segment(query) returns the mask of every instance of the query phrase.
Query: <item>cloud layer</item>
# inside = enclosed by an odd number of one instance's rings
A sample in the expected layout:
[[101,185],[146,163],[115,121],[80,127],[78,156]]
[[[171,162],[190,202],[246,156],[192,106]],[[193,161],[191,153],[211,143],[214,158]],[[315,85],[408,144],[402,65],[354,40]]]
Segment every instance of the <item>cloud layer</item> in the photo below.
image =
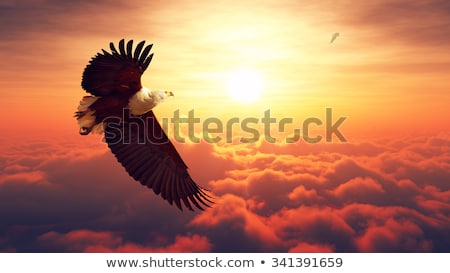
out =
[[[350,252],[441,252],[450,250],[450,190],[449,186],[450,176],[450,139],[448,134],[430,137],[415,137],[342,144],[298,144],[285,146],[265,143],[214,146],[206,143],[178,146],[180,153],[184,156],[194,178],[216,195],[216,203],[213,208],[197,213],[182,213],[128,177],[103,144],[97,140],[67,140],[18,143],[11,149],[2,146],[0,186],[0,251],[111,252]],[[198,155],[209,165],[203,169]]]

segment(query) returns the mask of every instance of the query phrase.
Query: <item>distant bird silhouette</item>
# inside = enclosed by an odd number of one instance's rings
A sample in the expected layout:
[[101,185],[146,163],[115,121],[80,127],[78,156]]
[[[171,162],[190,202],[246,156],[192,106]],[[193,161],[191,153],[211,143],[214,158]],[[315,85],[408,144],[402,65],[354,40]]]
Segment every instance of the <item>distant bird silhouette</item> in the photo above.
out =
[[334,42],[333,41],[340,35],[337,31],[336,33],[334,33],[331,39],[330,44]]
[[144,48],[145,40],[138,43],[133,53],[133,40],[128,41],[126,45],[124,39],[121,39],[117,50],[112,42],[110,45],[111,53],[104,50],[92,58],[83,73],[81,87],[92,95],[83,97],[75,114],[80,128],[80,135],[87,135],[91,133],[104,133],[105,139],[110,149],[128,173],[132,177],[158,194],[172,205],[174,203],[179,209],[183,209],[182,202],[187,209],[193,210],[191,204],[203,211],[202,205],[209,207],[208,202],[212,203],[204,189],[197,185],[188,173],[187,166],[170,141],[158,122],[152,110],[156,105],[165,100],[166,96],[173,96],[173,92],[149,90],[141,85],[141,76],[150,64],[153,54],[149,54],[153,44],[148,45]]

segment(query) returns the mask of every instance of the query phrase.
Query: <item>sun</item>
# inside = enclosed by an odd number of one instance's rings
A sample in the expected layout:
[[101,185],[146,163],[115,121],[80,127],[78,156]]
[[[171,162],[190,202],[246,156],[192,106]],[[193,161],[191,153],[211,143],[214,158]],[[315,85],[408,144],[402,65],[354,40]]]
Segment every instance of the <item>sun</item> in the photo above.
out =
[[261,95],[263,82],[260,74],[255,70],[245,68],[247,69],[238,69],[231,72],[229,77],[228,86],[228,91],[231,98],[237,102],[242,103],[250,103],[256,101],[259,97]]

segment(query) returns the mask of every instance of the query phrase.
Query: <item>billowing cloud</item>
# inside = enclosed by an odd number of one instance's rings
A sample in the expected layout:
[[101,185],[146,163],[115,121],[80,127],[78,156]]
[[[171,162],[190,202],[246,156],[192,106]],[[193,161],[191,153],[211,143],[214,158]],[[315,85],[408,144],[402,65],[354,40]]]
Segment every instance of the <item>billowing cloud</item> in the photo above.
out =
[[[218,149],[237,163],[237,169],[227,172],[227,178],[210,181],[213,191],[219,194],[229,193],[242,199],[241,204],[250,213],[259,215],[259,222],[265,223],[282,242],[281,246],[293,251],[301,251],[302,247],[314,251],[356,251],[375,252],[398,251],[447,251],[450,237],[443,234],[450,229],[449,209],[448,172],[448,137],[444,135],[426,138],[420,137],[382,143],[377,142],[345,145],[355,150],[340,151],[334,148],[337,144],[308,145],[295,150],[299,146],[271,146],[269,151],[266,143],[249,151],[247,145],[242,146],[247,153],[238,153],[239,145],[233,146],[232,152],[228,153],[222,148]],[[209,219],[214,219],[214,226],[228,225],[227,221],[219,216],[223,214],[216,211],[217,215],[210,215]],[[207,223],[205,213],[194,218],[193,223]],[[226,208],[232,199],[229,195],[223,195],[227,196],[220,204]],[[370,153],[363,152],[369,147],[374,152]],[[248,154],[256,154],[250,161]],[[259,160],[259,158],[272,158],[272,160]],[[227,209],[228,215],[236,211]],[[215,243],[218,238],[214,238],[211,242]],[[266,148],[265,154],[260,153]],[[251,232],[244,235],[251,236]]]
[[357,244],[360,251],[365,252],[427,252],[432,251],[433,246],[433,242],[424,238],[424,232],[418,225],[411,221],[406,220],[402,221],[398,221],[394,219],[388,219],[385,223],[378,225],[374,223],[370,226],[367,229],[362,236],[357,239]]
[[[228,248],[234,251],[273,251],[280,250],[283,243],[282,241],[268,224],[265,218],[252,212],[248,207],[245,200],[234,195],[227,194],[218,200],[218,205],[195,218],[190,224],[200,227],[205,230],[211,229],[220,233],[213,232],[210,236],[219,240],[224,244],[227,239]],[[225,251],[224,246],[216,246],[217,250]],[[226,233],[220,234],[221,229]],[[229,233],[224,231],[229,229]]]
[[[346,144],[347,150],[335,144],[321,144],[269,145],[265,143],[224,145],[199,144],[177,145],[198,182],[211,190],[216,197],[213,207],[203,212],[181,212],[129,177],[102,142],[97,139],[64,138],[53,141],[18,141],[13,148],[3,147],[0,165],[2,169],[0,188],[0,247],[1,251],[110,252],[355,252],[440,252],[449,250],[450,207],[449,174],[449,137],[444,134],[430,137],[412,137],[386,141],[373,140],[369,142]],[[196,161],[199,154],[207,167]]]
[[158,247],[154,247],[133,243],[124,242],[123,238],[118,234],[112,232],[84,230],[76,230],[63,234],[51,231],[41,235],[36,240],[41,244],[59,249],[63,248],[71,252],[128,252],[174,252],[178,253],[187,252],[206,252],[210,251],[210,245],[207,238],[198,235],[186,236],[176,236],[174,242],[168,245]]
[[384,190],[380,184],[376,181],[372,179],[368,178],[363,178],[357,177],[346,182],[340,185],[334,190],[334,194],[340,199],[352,203],[356,202],[361,203],[372,203],[383,196]]
[[[267,144],[250,145],[244,144],[227,145],[193,144],[178,147],[199,183],[210,189],[217,196],[215,205],[202,213],[182,213],[131,179],[108,151],[104,143],[94,140],[90,143],[67,139],[62,142],[20,142],[0,159],[2,171],[0,187],[1,206],[0,247],[3,251],[172,252],[212,251],[217,252],[288,252],[410,252],[449,251],[450,195],[446,181],[448,181],[449,137],[443,134],[438,136],[400,139],[384,142],[376,140],[346,145],[350,149],[341,149],[335,144],[296,145],[292,146],[274,145],[269,152]],[[208,163],[209,168],[203,169],[195,156],[200,154]]]
[[[0,161],[2,169],[0,188],[0,216],[2,220],[0,227],[0,249],[19,251],[103,251],[107,249],[120,251],[130,249],[168,250],[188,252],[190,250],[207,251],[211,248],[204,237],[194,236],[193,230],[185,229],[186,225],[195,213],[183,213],[170,206],[161,198],[129,177],[104,144],[93,139],[81,141],[77,138],[60,140],[53,142],[43,142],[38,145],[32,141],[19,143],[12,149],[5,150]],[[66,240],[75,240],[81,245],[71,250],[71,245],[59,243],[62,237]],[[197,146],[192,148],[193,153],[204,148]],[[113,240],[120,236],[120,244]],[[189,245],[189,240],[198,243],[198,247],[193,243]],[[108,244],[106,240],[112,240],[115,244]],[[164,247],[160,245],[162,239],[165,243]]]
[[289,252],[296,253],[328,253],[333,252],[333,248],[330,246],[325,245],[321,245],[315,244],[317,245],[302,242],[289,249]]

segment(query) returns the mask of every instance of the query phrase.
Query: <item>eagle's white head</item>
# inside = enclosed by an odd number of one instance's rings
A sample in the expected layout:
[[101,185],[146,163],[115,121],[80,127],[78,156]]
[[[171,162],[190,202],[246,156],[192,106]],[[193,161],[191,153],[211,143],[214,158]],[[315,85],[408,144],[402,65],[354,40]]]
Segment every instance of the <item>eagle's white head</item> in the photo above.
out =
[[157,105],[165,100],[169,96],[174,96],[173,92],[169,91],[151,90],[143,86],[141,89],[130,98],[128,105],[133,115],[141,115],[151,110]]

